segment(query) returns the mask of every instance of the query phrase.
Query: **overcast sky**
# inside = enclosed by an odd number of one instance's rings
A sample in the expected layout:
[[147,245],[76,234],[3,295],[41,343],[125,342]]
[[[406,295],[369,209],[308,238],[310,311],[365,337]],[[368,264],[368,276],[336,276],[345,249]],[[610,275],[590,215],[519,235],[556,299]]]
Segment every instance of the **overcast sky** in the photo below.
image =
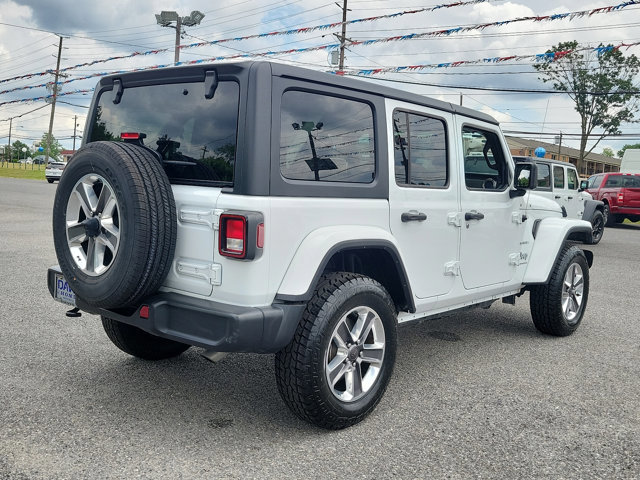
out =
[[[99,73],[169,64],[173,62],[174,29],[157,26],[154,14],[166,10],[175,10],[184,17],[196,9],[206,14],[200,26],[187,28],[181,44],[223,39],[337,22],[341,20],[342,11],[333,1],[313,0],[166,1],[150,0],[96,2],[71,0],[0,1],[0,91],[43,84],[53,79],[51,75],[1,82],[15,77],[55,69],[58,35],[64,36],[61,68],[97,60],[160,49],[167,52],[99,63],[67,71],[67,80]],[[357,69],[443,63],[515,55],[536,55],[563,41],[577,40],[584,46],[640,42],[640,4],[610,13],[546,22],[521,22],[462,34],[350,47],[346,55],[346,68]],[[431,86],[394,85],[458,104],[462,92],[464,105],[491,114],[501,121],[503,130],[511,131],[580,133],[579,118],[566,94],[520,94],[474,90],[462,87],[485,87],[519,89],[549,89],[538,78],[530,60],[490,65],[470,66],[371,76],[372,80],[395,86],[387,80],[427,83]],[[521,17],[573,12],[620,4],[623,0],[569,0],[505,1],[497,0],[348,25],[347,37],[352,40],[376,39],[514,19]],[[245,53],[307,48],[336,43],[337,28],[301,35],[273,36],[181,50],[181,60],[186,61]],[[45,106],[12,121],[12,142],[18,139],[30,145],[48,129],[50,108],[42,100],[0,106],[0,145],[7,144],[10,119]],[[54,134],[66,148],[71,148],[75,122],[78,135],[83,129],[91,93],[64,96],[56,108]],[[348,21],[450,3],[454,0],[348,0]],[[321,50],[302,53],[270,56],[270,60],[296,64],[317,70],[330,71],[329,51]],[[639,135],[621,141],[606,139],[594,151],[600,153],[606,145],[618,150],[624,143],[640,143],[640,125],[623,125],[623,133]],[[45,88],[38,87],[0,94],[0,102],[34,98],[48,94]],[[93,89],[98,77],[65,84],[62,92]],[[563,143],[576,147],[578,141],[565,138]],[[640,55],[640,46],[623,53]]]

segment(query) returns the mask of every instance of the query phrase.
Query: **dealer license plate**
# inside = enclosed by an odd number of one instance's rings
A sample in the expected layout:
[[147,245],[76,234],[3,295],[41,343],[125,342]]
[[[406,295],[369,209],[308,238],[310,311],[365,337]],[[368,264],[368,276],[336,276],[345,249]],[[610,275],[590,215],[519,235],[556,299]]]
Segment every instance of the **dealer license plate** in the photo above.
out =
[[55,274],[55,299],[63,303],[75,306],[75,295],[63,275],[59,274]]

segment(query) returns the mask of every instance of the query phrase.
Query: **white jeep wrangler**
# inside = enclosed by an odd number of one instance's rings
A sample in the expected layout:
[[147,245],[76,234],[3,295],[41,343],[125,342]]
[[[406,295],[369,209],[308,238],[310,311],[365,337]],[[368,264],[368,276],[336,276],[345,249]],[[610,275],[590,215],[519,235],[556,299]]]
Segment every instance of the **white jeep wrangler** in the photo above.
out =
[[587,303],[592,254],[566,242],[570,235],[591,235],[589,222],[563,218],[559,205],[526,189],[532,168],[525,166],[516,171],[497,122],[486,114],[424,97],[355,80],[267,62],[253,62],[187,67],[125,74],[103,78],[97,86],[81,149],[65,169],[56,193],[53,214],[53,236],[60,267],[49,268],[48,283],[52,297],[77,307],[67,313],[78,316],[80,310],[100,315],[107,335],[124,352],[149,360],[169,358],[195,345],[211,352],[275,352],[276,379],[283,400],[299,417],[319,426],[337,430],[357,423],[373,410],[386,388],[394,367],[397,325],[474,306],[487,306],[499,299],[509,304],[529,290],[533,324],[543,333],[565,336],[579,326]]

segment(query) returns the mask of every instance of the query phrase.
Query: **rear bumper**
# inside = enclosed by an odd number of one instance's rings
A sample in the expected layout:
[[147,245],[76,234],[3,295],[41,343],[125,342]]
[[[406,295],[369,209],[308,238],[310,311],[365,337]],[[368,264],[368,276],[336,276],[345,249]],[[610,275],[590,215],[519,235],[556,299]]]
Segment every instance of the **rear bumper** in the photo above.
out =
[[[285,303],[259,307],[249,307],[230,305],[173,293],[159,293],[149,297],[136,308],[112,310],[92,307],[76,296],[76,305],[81,310],[106,317],[135,326],[154,335],[187,344],[222,352],[241,352],[270,353],[278,351],[290,342],[306,305]],[[47,277],[50,294],[55,298],[55,274],[61,272],[58,266],[49,268]],[[144,306],[148,307],[148,316],[141,317],[140,312]]]

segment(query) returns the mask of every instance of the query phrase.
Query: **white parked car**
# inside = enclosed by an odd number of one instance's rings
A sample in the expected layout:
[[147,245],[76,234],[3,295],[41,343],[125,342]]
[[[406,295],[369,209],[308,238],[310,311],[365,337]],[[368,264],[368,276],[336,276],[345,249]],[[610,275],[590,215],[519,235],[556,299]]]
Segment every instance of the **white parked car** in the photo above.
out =
[[179,355],[191,346],[201,347],[210,359],[223,352],[275,353],[276,382],[283,399],[296,415],[320,427],[335,429],[353,425],[369,415],[383,395],[394,369],[397,326],[475,306],[486,307],[499,300],[510,304],[528,290],[534,326],[543,333],[565,337],[577,329],[586,310],[592,254],[566,242],[571,235],[591,239],[591,223],[563,217],[559,204],[528,189],[531,165],[516,171],[497,121],[486,114],[429,98],[356,80],[268,62],[250,62],[183,67],[105,77],[97,84],[82,147],[62,175],[53,207],[53,235],[59,265],[48,270],[48,284],[52,297],[75,307],[67,313],[76,317],[80,310],[100,315],[107,335],[118,348],[136,357],[153,360]]
[[45,169],[45,177],[48,182],[52,183],[55,181],[59,181],[63,171],[66,167],[66,163],[62,162],[54,161],[49,161]]

